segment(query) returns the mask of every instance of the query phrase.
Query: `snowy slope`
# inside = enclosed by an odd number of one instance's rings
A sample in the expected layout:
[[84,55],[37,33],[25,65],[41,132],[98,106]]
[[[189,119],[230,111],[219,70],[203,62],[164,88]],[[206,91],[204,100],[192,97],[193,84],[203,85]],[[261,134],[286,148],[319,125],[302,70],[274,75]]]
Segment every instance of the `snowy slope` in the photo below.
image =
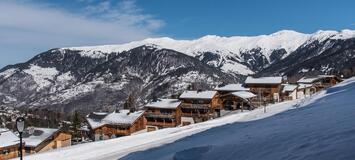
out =
[[[126,159],[143,160],[152,159],[189,159],[217,159],[221,157],[224,159],[234,159],[237,157],[242,159],[348,159],[355,156],[351,149],[355,147],[355,122],[353,119],[355,116],[355,110],[354,101],[352,97],[355,93],[355,77],[342,83],[337,86],[321,92],[309,99],[286,102],[269,106],[265,114],[261,108],[252,111],[235,114],[205,122],[177,128],[172,128],[109,140],[79,145],[29,156],[25,159],[34,159],[38,160],[50,158],[64,160],[69,159],[94,160]],[[154,148],[141,152],[135,152],[149,148]]]

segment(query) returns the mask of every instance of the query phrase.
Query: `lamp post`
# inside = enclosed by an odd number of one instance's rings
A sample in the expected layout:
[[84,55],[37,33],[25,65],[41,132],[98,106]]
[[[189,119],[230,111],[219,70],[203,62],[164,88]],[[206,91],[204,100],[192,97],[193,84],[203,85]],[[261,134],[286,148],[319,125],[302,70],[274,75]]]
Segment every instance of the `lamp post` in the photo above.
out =
[[16,128],[19,134],[20,140],[20,149],[19,147],[20,160],[24,159],[23,158],[22,147],[23,149],[22,144],[22,134],[25,128],[25,119],[22,117],[18,117],[16,120]]

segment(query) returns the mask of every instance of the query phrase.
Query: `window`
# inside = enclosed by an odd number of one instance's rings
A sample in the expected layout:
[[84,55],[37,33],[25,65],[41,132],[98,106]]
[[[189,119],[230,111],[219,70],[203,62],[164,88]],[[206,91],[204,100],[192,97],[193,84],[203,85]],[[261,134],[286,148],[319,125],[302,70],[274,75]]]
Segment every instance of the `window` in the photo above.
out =
[[10,153],[10,150],[9,149],[5,149],[0,152],[0,153],[4,155],[6,155]]
[[172,114],[172,110],[166,109],[162,109],[160,110],[161,114]]

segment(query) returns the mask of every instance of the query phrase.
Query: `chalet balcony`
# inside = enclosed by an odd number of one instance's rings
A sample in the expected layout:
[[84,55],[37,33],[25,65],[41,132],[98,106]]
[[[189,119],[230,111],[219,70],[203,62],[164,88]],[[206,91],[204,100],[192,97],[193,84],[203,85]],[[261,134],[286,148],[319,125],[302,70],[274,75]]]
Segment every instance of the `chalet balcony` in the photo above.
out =
[[174,118],[177,116],[173,113],[161,113],[147,112],[146,114],[145,112],[145,117],[154,118],[167,118],[169,119]]
[[147,125],[155,126],[168,127],[173,127],[177,126],[177,123],[175,121],[169,122],[165,122],[151,121],[147,121]]
[[206,118],[215,117],[215,115],[210,113],[182,113],[182,116],[185,117],[202,117]]
[[211,107],[211,105],[209,104],[196,104],[186,103],[182,103],[181,106],[183,108],[198,109],[210,109]]

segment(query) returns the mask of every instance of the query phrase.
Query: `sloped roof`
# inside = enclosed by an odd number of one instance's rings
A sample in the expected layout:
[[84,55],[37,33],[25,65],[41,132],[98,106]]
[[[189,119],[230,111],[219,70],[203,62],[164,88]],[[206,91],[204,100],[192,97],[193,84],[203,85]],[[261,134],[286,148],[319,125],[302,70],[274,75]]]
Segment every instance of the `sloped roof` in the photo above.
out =
[[291,92],[297,89],[298,85],[290,84],[282,84],[283,88],[282,92]]
[[321,79],[325,78],[329,78],[336,77],[335,75],[316,75],[318,76],[303,77],[299,80],[298,79],[297,83],[303,83],[307,84],[308,83],[312,83]]
[[0,148],[7,147],[7,146],[11,146],[19,144],[20,142],[19,138],[11,131],[5,128],[0,128]]
[[251,98],[256,97],[256,95],[248,91],[240,91],[236,92],[231,93],[236,96],[244,99],[248,99]]
[[160,108],[171,109],[176,109],[181,103],[181,101],[177,99],[159,99],[158,101],[149,103],[144,107]]
[[182,93],[179,98],[182,99],[211,99],[216,95],[217,91],[186,91]]
[[31,135],[29,132],[29,127],[23,134],[23,141],[25,142],[25,146],[34,147],[36,147],[44,141],[55,134],[59,129],[47,128],[43,128],[33,127],[34,131]]
[[312,84],[299,84],[298,86],[298,90],[299,89],[309,88],[313,86]]
[[106,116],[103,117],[102,118],[100,113],[100,118],[98,118],[95,116],[95,112],[92,113],[88,115],[86,119],[91,127],[92,128],[94,129],[108,124],[115,125],[130,125],[134,123],[139,117],[143,115],[144,111],[142,111],[142,110],[130,113],[130,111],[128,110],[120,110],[120,112],[107,113]]
[[217,91],[249,91],[249,88],[247,88],[243,87],[243,84],[229,84],[224,86],[218,87],[218,86],[214,89]]
[[320,77],[310,77],[306,78],[308,77],[304,77],[302,78],[296,82],[299,83],[303,83],[307,84],[308,83],[312,83],[322,78]]
[[282,82],[282,77],[266,77],[254,78],[250,76],[248,77],[247,78],[245,82],[245,84],[281,84]]

